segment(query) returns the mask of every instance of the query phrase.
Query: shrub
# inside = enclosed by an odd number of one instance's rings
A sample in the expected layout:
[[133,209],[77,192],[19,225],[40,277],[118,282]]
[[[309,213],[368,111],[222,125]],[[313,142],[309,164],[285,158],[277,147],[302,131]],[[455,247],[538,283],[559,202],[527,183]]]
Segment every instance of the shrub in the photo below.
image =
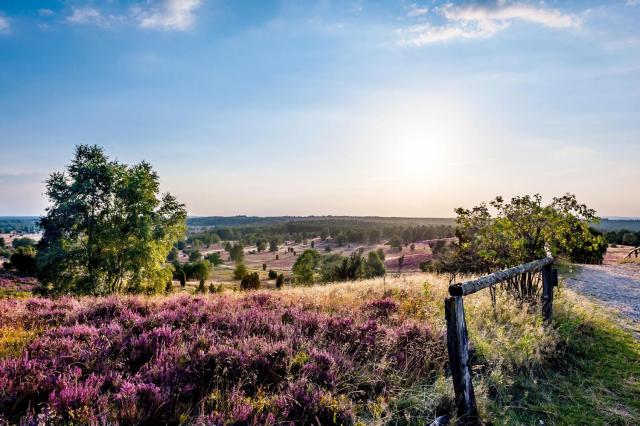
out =
[[205,280],[203,279],[202,278],[199,282],[199,284],[196,289],[196,293],[200,293],[202,294],[206,293]]
[[276,279],[278,275],[276,272],[270,269],[268,273],[268,278],[271,279]]
[[260,280],[258,272],[254,272],[245,275],[242,279],[240,285],[240,290],[255,290],[260,288]]
[[276,279],[275,286],[278,289],[282,288],[282,287],[284,284],[285,278],[283,273],[279,274],[278,274]]
[[237,263],[233,273],[233,278],[236,280],[241,280],[245,277],[244,276],[248,274],[248,270],[246,266],[243,262],[238,262],[240,263]]

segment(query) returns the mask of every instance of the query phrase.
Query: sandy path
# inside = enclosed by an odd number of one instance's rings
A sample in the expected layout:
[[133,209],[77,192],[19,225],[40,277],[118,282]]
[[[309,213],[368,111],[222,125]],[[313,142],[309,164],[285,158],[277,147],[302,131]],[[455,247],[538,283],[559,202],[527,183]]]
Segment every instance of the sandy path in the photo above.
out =
[[602,265],[579,265],[577,272],[565,280],[567,286],[592,298],[599,303],[607,307],[612,308],[620,312],[621,316],[629,322],[636,335],[640,336],[640,263],[622,264],[609,263]]

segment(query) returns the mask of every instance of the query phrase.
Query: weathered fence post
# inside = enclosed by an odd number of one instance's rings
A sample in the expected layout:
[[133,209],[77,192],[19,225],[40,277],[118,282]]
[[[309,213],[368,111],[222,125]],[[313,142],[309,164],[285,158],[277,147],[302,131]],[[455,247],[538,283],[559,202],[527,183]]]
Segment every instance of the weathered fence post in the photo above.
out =
[[553,268],[553,264],[551,263],[542,267],[541,273],[543,286],[542,299],[542,313],[544,321],[548,321],[552,318],[553,304],[553,288],[555,284],[555,272]]
[[447,341],[450,365],[455,395],[458,416],[460,417],[460,424],[470,425],[471,424],[480,424],[472,382],[471,371],[469,363],[468,338],[467,333],[463,302],[462,296],[453,296],[445,299],[445,315],[447,326]]

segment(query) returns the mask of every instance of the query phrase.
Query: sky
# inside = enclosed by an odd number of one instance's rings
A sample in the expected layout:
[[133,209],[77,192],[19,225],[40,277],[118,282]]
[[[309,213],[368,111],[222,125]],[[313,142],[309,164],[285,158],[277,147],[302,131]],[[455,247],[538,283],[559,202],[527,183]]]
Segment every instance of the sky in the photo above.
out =
[[65,169],[77,144],[101,144],[110,156],[126,163],[150,162],[160,175],[162,189],[176,195],[192,215],[358,215],[451,217],[456,206],[470,207],[493,197],[540,193],[547,199],[570,192],[605,216],[640,216],[640,1],[484,1],[480,2],[325,0],[314,1],[180,0],[0,0],[0,215],[40,215],[47,205],[43,182],[50,173]]

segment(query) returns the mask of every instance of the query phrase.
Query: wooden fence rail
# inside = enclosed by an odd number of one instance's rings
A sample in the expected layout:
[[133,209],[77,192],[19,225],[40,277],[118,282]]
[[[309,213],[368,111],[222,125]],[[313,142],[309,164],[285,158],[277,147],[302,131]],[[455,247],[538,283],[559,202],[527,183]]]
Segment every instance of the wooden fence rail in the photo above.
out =
[[637,259],[640,251],[640,246],[638,247],[636,247],[630,250],[624,258],[631,258],[631,255],[634,254]]
[[540,272],[543,286],[541,298],[543,319],[547,321],[551,319],[553,307],[553,288],[557,283],[557,270],[553,268],[554,260],[548,252],[547,257],[538,260],[501,271],[473,280],[449,286],[450,297],[445,299],[445,316],[447,327],[447,343],[450,367],[454,389],[456,406],[460,424],[467,425],[474,425],[481,424],[477,409],[472,380],[469,351],[467,330],[464,309],[463,297],[495,285],[525,273]]

